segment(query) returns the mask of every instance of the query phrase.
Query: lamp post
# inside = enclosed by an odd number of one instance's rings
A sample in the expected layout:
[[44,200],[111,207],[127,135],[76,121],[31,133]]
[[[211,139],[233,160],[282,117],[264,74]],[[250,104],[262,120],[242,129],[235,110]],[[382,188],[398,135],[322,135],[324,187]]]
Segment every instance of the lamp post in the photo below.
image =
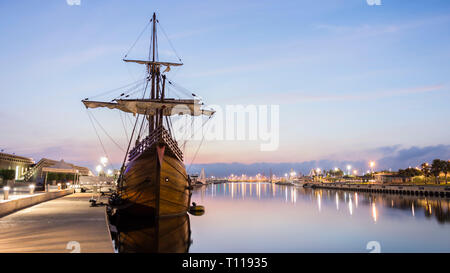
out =
[[34,184],[30,184],[29,187],[29,193],[30,195],[34,194],[35,186]]
[[10,188],[9,186],[5,186],[4,188],[3,186],[4,200],[8,200],[9,198],[9,192]]
[[348,173],[347,171],[348,175],[352,174],[350,173],[352,166],[351,165],[347,165],[347,169]]

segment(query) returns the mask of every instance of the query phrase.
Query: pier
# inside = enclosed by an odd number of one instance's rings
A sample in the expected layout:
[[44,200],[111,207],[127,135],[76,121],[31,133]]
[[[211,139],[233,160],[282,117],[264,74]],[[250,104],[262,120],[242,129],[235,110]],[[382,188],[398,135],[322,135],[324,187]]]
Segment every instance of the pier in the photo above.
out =
[[77,252],[86,253],[110,253],[114,252],[113,246],[106,217],[106,210],[104,206],[94,207],[90,207],[89,199],[92,197],[92,193],[75,193],[20,210],[6,216],[0,218],[0,252],[65,253]]
[[342,183],[307,183],[303,186],[312,188],[335,189],[343,190],[356,191],[377,193],[394,194],[400,194],[416,196],[422,196],[439,197],[443,198],[445,197],[450,198],[450,186],[416,185],[393,185],[371,184]]

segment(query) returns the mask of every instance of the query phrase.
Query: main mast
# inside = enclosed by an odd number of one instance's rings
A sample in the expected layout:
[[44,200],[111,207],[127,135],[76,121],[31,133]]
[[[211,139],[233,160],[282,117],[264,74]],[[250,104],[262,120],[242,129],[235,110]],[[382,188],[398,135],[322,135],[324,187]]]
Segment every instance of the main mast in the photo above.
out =
[[[148,64],[148,71],[150,71],[151,81],[151,94],[150,98],[153,99],[157,98],[157,91],[158,93],[157,86],[157,82],[156,78],[159,78],[159,71],[157,71],[159,67],[155,64],[156,58],[155,60],[156,54],[156,15],[157,14],[153,13],[152,22],[153,22],[152,35],[152,39],[151,37],[152,43],[151,47],[152,49],[152,64]],[[156,125],[157,115],[160,113],[156,113],[156,115],[150,115],[148,116],[149,124],[149,134],[155,129]],[[149,58],[150,60],[150,55]]]

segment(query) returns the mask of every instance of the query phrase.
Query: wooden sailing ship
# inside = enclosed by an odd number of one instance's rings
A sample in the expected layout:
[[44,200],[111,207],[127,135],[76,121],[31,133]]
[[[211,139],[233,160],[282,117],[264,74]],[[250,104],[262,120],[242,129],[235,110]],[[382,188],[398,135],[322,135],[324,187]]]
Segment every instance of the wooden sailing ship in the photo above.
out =
[[[121,208],[133,214],[159,217],[174,216],[185,214],[189,208],[192,187],[183,162],[183,154],[172,135],[170,117],[174,115],[189,115],[196,116],[201,115],[212,116],[215,111],[203,109],[201,101],[197,99],[175,99],[166,97],[166,72],[170,71],[170,67],[183,65],[180,63],[162,62],[157,59],[157,30],[156,25],[158,21],[154,13],[151,20],[152,26],[152,34],[150,48],[150,55],[148,60],[136,60],[124,59],[123,61],[145,65],[147,74],[145,87],[150,89],[149,96],[138,99],[115,99],[110,102],[94,101],[87,99],[82,101],[87,108],[106,107],[137,115],[133,130],[118,182],[118,195],[123,202]],[[141,127],[144,122],[148,123],[148,135],[144,138],[137,137],[134,148],[130,149],[135,131],[140,116],[142,120]]]

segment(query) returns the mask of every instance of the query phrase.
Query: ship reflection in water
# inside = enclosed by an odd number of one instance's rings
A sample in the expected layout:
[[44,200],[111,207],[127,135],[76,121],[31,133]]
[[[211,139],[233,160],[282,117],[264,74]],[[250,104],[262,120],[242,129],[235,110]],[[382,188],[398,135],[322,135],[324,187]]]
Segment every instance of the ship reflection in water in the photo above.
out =
[[122,253],[184,253],[189,252],[191,241],[190,219],[188,213],[182,216],[168,217],[153,221],[149,221],[139,220],[135,218],[124,218],[121,214],[122,218],[117,220],[117,233],[112,233],[116,251]]
[[366,247],[368,242],[375,241],[380,242],[381,252],[450,252],[450,199],[356,192],[319,189],[307,189],[299,187],[278,185],[267,183],[253,183],[238,182],[209,185],[195,190],[191,200],[207,207],[205,215],[191,218],[192,234],[194,241],[189,252],[369,252]]

